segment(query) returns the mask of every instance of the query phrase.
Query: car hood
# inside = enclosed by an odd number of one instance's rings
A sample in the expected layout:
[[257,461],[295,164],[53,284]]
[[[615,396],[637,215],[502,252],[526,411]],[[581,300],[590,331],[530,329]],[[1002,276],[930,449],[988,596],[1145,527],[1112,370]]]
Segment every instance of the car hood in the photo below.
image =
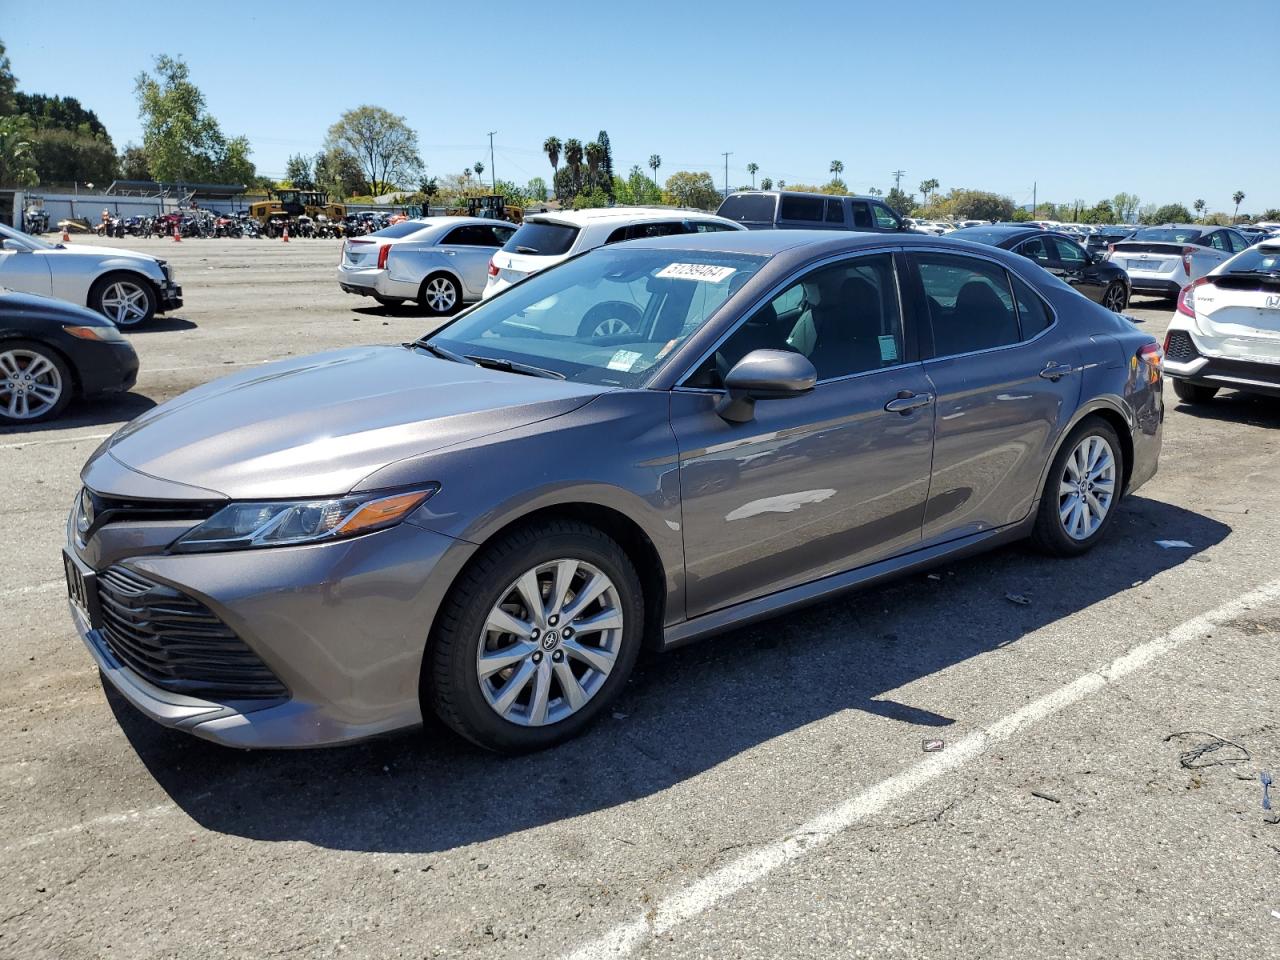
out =
[[66,301],[40,295],[22,293],[0,287],[0,323],[19,318],[36,318],[53,320],[57,322],[91,326],[112,326],[111,322],[98,313]]
[[[189,498],[209,494],[235,499],[286,498],[334,495],[357,489],[364,478],[395,461],[568,413],[608,388],[507,373],[439,359],[398,345],[347,349],[262,366],[204,385],[153,409],[119,430],[85,466],[84,483],[99,492],[124,496]],[[132,471],[136,479],[121,479],[121,465]]]
[[140,260],[155,263],[159,258],[151,255],[127,249],[99,245],[74,243],[60,245],[57,251],[58,256],[92,256],[96,258],[120,258]]

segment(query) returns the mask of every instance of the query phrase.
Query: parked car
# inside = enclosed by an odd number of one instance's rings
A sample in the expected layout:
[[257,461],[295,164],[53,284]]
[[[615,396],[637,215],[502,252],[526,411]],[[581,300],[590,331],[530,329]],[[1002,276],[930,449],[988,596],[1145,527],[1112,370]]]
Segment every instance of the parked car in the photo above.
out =
[[[1024,258],[1000,249],[917,235],[755,231],[669,236],[600,247],[521,282],[412,344],[352,348],[255,367],[168,401],[122,428],[89,459],[69,522],[65,558],[73,619],[104,678],[154,721],[235,747],[315,746],[417,725],[431,709],[467,739],[502,752],[543,748],[583,731],[622,691],[641,645],[668,647],[983,548],[1028,537],[1052,555],[1079,555],[1106,537],[1121,498],[1155,474],[1162,436],[1160,345],[1132,324],[1076,295]],[[600,305],[635,303],[641,325],[613,335],[584,322]]]
[[898,233],[911,230],[910,226],[884,202],[876,198],[855,196],[837,196],[782,190],[770,191],[742,191],[729,194],[717,209],[717,215],[741,224],[748,229],[816,229]]
[[487,269],[492,255],[517,232],[515,223],[460,216],[404,220],[364,236],[344,239],[337,277],[343,291],[372,297],[383,305],[394,306],[412,299],[433,315],[445,316],[457,310],[462,304],[479,300],[485,288]]
[[122,249],[76,243],[56,244],[0,224],[0,286],[23,292],[54,297],[95,310],[120,327],[135,327],[149,322],[157,314],[183,306],[182,288],[175,282],[172,269],[166,261],[144,254]]
[[1234,228],[1252,245],[1267,239],[1271,236],[1271,232],[1261,228],[1245,225],[1241,225]]
[[1108,256],[1112,245],[1130,237],[1135,232],[1132,228],[1118,227],[1100,227],[1088,236],[1083,245],[1088,253],[1096,257],[1101,258]]
[[20,293],[0,288],[0,426],[19,426],[57,418],[74,398],[128,390],[135,384],[139,360],[130,343],[111,322],[89,309],[48,297]]
[[1131,292],[1129,279],[1125,270],[1101,257],[1089,253],[1076,241],[1059,233],[1020,225],[995,225],[962,229],[954,232],[949,237],[987,244],[1009,250],[1028,258],[1091,300],[1116,313],[1123,312],[1127,307]]
[[1134,292],[1175,298],[1185,285],[1204,275],[1251,245],[1244,237],[1233,229],[1200,225],[1167,224],[1140,228],[1129,238],[1111,245],[1110,259],[1127,270]]
[[[700,212],[646,207],[610,207],[541,214],[528,217],[490,262],[483,295],[486,299],[532,274],[590,249],[627,240],[687,234],[742,230],[743,226],[719,216]],[[606,327],[623,322],[635,313],[634,304],[617,304],[609,316],[599,319]]]
[[1168,327],[1165,342],[1167,369],[1177,396],[1187,403],[1208,403],[1222,387],[1258,394],[1280,397],[1280,239],[1267,240],[1242,252],[1186,286],[1178,298],[1176,312]]

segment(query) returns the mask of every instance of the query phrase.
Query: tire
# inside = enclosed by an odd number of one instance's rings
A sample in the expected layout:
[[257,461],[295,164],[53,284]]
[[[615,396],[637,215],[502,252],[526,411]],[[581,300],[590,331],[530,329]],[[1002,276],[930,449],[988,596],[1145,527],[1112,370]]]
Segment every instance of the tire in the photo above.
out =
[[1121,313],[1128,307],[1129,297],[1121,280],[1115,280],[1108,286],[1104,292],[1101,305],[1115,313]]
[[[1075,556],[1089,551],[1102,539],[1113,520],[1121,498],[1124,473],[1123,449],[1115,430],[1102,418],[1088,417],[1074,428],[1060,447],[1051,465],[1042,494],[1031,538],[1034,545],[1043,552],[1055,556]],[[1101,454],[1090,469],[1080,471],[1080,449],[1090,459],[1099,442],[1105,445],[1105,452],[1110,456],[1110,466],[1104,470]],[[1085,498],[1066,489],[1077,484],[1074,473],[1081,473],[1089,482]],[[1097,506],[1105,507],[1100,522],[1093,523]],[[1073,508],[1079,502],[1080,509]]]
[[112,273],[99,278],[91,289],[88,300],[88,306],[114,322],[121,329],[134,328],[148,323],[154,318],[158,305],[157,295],[151,282],[145,278],[133,273]]
[[1192,404],[1203,404],[1212,401],[1218,392],[1220,388],[1198,385],[1174,378],[1172,382],[1174,392],[1181,402]]
[[[15,339],[0,341],[0,425],[15,426],[37,423],[55,418],[63,412],[75,393],[75,384],[68,365],[59,353],[46,345],[36,341]],[[38,407],[31,404],[34,396],[39,402]]]
[[641,313],[634,305],[618,301],[606,301],[592,307],[585,315],[580,323],[577,334],[579,338],[602,338],[634,332],[640,327]]
[[462,291],[457,281],[447,274],[437,273],[428,276],[423,281],[419,291],[418,302],[431,316],[448,316],[462,305]]
[[[641,647],[644,614],[643,591],[632,561],[617,543],[596,528],[571,520],[552,520],[519,528],[487,546],[461,575],[442,606],[429,643],[420,686],[425,715],[428,703],[447,726],[477,745],[501,753],[523,753],[547,748],[578,735],[611,705],[625,684]],[[562,566],[574,571],[560,595],[569,598],[562,608],[572,620],[563,623],[555,616],[558,606],[552,599]],[[599,574],[609,585],[580,612],[570,608]],[[593,618],[602,623],[614,623],[619,616],[622,627],[561,635],[562,630]],[[532,617],[520,586],[533,572],[540,612]],[[494,668],[483,676],[479,661],[483,652],[494,659]],[[578,693],[572,696],[561,677],[567,673]],[[492,628],[494,622],[518,628],[515,633]]]

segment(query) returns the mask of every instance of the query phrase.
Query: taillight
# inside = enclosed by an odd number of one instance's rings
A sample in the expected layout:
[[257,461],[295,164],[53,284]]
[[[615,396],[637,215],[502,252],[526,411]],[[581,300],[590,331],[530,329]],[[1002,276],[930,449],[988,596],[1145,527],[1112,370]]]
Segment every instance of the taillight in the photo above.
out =
[[1202,277],[1184,286],[1178,296],[1176,304],[1177,313],[1194,318],[1196,313],[1195,291],[1197,287],[1210,282],[1209,278]]
[[497,277],[499,274],[499,269],[496,263],[496,259],[492,257],[489,262],[487,272],[489,277]]
[[1196,251],[1195,247],[1188,246],[1183,248],[1182,253],[1182,261],[1185,273],[1190,278],[1192,270],[1192,256]]
[[391,249],[390,244],[383,244],[379,249],[377,264],[377,269],[385,269],[387,260]]
[[1146,365],[1148,382],[1153,383],[1159,381],[1165,350],[1157,343],[1148,343],[1139,348],[1137,355],[1138,360]]

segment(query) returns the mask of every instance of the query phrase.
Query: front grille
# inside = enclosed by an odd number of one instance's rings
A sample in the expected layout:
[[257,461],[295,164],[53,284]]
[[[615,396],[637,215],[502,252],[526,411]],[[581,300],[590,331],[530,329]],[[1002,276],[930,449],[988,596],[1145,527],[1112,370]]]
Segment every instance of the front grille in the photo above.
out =
[[278,697],[286,693],[285,687],[236,634],[202,603],[171,587],[159,583],[120,565],[114,565],[96,579],[103,621],[102,635],[115,657],[152,684],[172,692],[218,699]]
[[111,523],[165,520],[185,520],[198,521],[207,519],[224,506],[226,502],[208,501],[126,499],[97,493],[87,488],[82,489],[77,516],[77,529],[82,543],[88,540],[98,529]]
[[1168,335],[1168,340],[1165,352],[1167,360],[1182,364],[1188,363],[1198,358],[1198,353],[1189,334],[1184,331],[1171,331]]

